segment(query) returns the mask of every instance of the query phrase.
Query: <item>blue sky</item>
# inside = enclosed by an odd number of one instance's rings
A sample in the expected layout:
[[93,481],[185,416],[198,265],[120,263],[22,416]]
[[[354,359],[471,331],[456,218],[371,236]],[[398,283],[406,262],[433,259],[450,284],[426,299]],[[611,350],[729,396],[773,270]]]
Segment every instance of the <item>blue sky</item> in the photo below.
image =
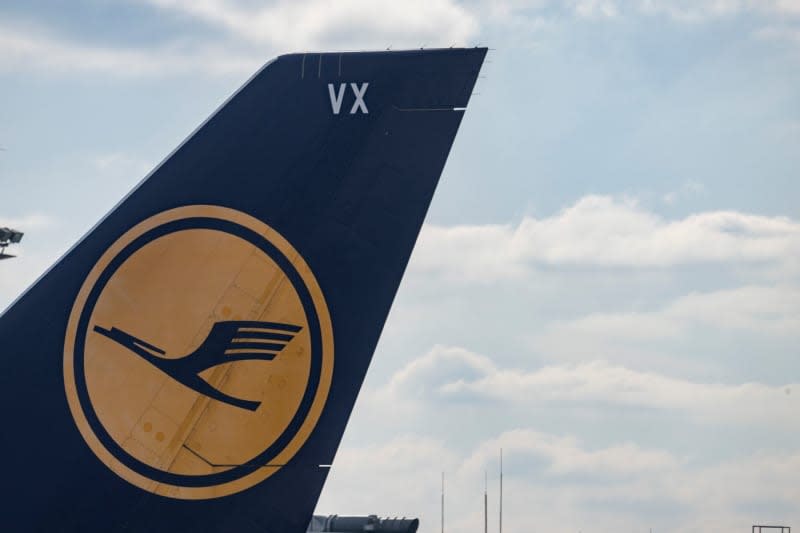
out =
[[492,47],[319,507],[321,513],[373,513],[420,516],[426,532],[438,525],[439,474],[448,471],[448,522],[455,529],[479,528],[484,469],[496,496],[497,449],[506,449],[505,531],[594,531],[745,531],[755,522],[783,522],[798,526],[800,451],[800,203],[800,3],[795,0],[569,0],[471,0],[257,2],[226,0],[73,1],[0,4],[0,182],[3,192],[0,225],[15,225],[27,233],[18,259],[2,264],[0,307],[5,307],[268,58],[287,51],[464,45]]

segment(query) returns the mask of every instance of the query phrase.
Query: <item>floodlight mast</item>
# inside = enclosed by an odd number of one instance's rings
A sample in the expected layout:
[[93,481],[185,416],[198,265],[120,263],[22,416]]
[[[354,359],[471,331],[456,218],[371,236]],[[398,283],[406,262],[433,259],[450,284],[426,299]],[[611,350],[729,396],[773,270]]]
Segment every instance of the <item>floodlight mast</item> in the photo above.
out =
[[15,256],[8,254],[4,253],[6,248],[9,244],[16,244],[22,241],[23,234],[22,232],[5,227],[0,228],[0,259],[9,259]]

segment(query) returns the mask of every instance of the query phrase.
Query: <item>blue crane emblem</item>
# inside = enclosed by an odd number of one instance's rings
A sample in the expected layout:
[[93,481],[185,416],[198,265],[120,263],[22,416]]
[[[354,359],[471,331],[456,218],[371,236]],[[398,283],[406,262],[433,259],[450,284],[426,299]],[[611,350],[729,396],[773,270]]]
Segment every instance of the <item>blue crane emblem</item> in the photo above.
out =
[[115,327],[107,329],[95,325],[94,331],[112,340],[141,357],[180,383],[203,395],[239,408],[255,411],[262,402],[247,400],[228,395],[210,384],[199,375],[206,370],[225,363],[254,360],[272,361],[303,328],[292,324],[255,321],[220,321],[213,325],[207,337],[196,350],[180,358],[164,358],[165,351]]

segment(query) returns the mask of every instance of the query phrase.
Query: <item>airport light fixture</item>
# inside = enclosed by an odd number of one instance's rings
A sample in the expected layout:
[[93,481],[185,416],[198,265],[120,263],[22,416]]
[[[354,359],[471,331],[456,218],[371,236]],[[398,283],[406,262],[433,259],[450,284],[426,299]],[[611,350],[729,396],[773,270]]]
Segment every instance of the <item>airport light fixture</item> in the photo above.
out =
[[16,244],[20,242],[24,234],[21,232],[6,227],[4,228],[0,228],[0,245]]
[[15,256],[5,254],[5,248],[10,244],[16,244],[20,242],[24,234],[22,232],[6,227],[0,228],[0,259],[7,259]]

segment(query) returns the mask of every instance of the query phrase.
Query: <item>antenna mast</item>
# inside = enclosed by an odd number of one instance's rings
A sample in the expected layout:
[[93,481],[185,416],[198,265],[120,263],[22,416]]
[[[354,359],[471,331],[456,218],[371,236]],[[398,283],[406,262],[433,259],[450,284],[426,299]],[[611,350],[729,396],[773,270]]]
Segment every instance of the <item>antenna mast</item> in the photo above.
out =
[[445,475],[442,471],[441,486],[441,533],[444,533],[444,525],[445,521],[444,516],[444,491]]
[[500,481],[499,504],[499,533],[502,533],[503,517],[503,451],[501,447],[500,452]]
[[485,470],[485,475],[484,498],[484,533],[488,533],[488,474]]

